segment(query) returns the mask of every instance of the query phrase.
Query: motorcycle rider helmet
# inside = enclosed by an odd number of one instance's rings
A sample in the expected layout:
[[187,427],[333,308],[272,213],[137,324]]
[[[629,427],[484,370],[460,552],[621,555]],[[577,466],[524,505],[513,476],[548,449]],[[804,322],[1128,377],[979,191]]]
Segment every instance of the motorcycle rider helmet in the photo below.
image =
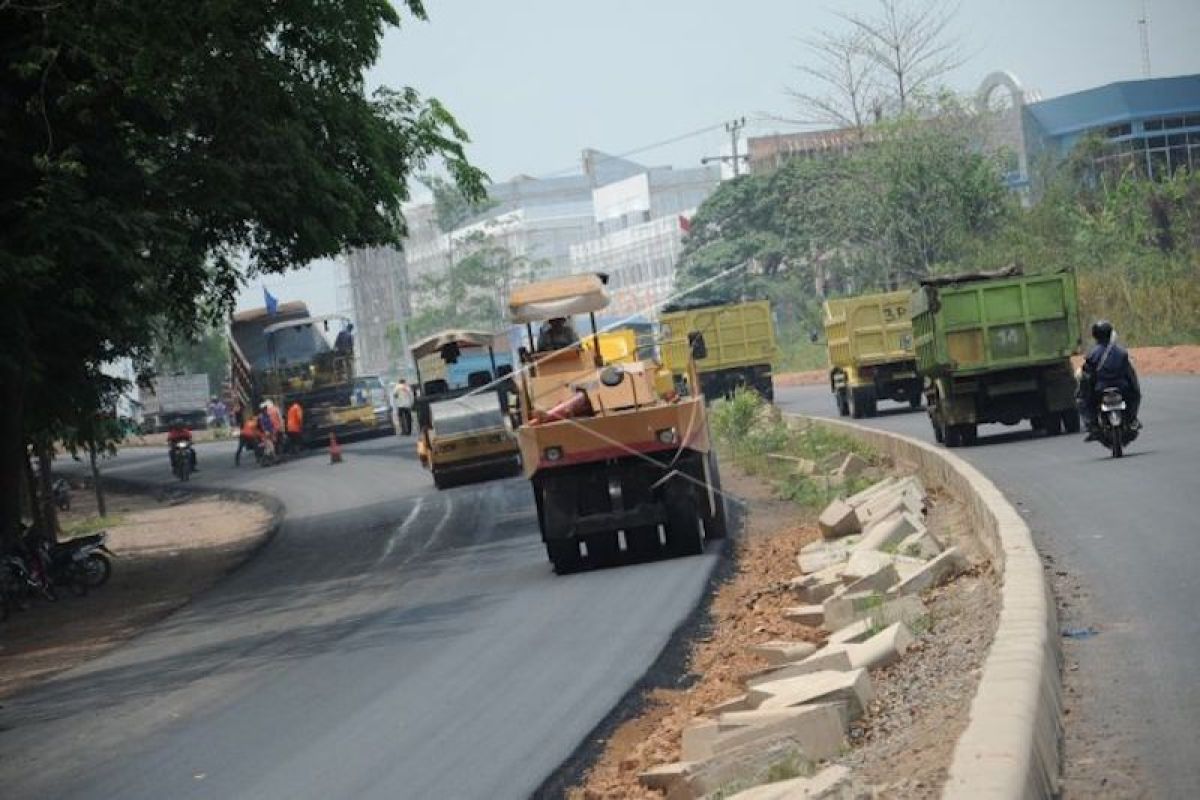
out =
[[1099,344],[1107,344],[1111,340],[1113,332],[1113,326],[1108,320],[1098,320],[1092,325],[1091,332],[1093,337]]

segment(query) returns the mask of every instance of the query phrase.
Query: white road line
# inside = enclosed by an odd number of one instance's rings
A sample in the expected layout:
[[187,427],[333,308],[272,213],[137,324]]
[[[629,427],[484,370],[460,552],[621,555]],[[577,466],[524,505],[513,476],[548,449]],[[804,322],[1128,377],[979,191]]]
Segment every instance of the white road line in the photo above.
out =
[[423,505],[425,497],[420,495],[400,525],[396,528],[388,539],[382,553],[378,559],[376,559],[375,566],[377,566],[387,559],[390,555],[398,541],[406,534],[409,527],[417,518]]

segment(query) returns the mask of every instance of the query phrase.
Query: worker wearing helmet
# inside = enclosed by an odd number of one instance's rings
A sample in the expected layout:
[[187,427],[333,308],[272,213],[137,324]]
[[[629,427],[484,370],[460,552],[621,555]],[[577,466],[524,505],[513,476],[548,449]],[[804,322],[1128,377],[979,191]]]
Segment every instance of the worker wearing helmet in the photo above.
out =
[[1086,441],[1097,440],[1096,398],[1107,388],[1118,388],[1125,400],[1133,431],[1142,428],[1137,416],[1141,399],[1139,381],[1128,352],[1116,342],[1116,334],[1111,323],[1106,320],[1099,320],[1091,327],[1095,344],[1084,360],[1081,376],[1080,397],[1088,432]]

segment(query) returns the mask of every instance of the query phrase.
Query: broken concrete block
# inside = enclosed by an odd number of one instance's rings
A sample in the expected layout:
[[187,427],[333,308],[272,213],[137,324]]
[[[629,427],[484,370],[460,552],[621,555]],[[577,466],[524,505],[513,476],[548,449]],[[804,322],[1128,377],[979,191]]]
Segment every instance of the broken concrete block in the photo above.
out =
[[762,781],[768,777],[772,769],[782,764],[791,764],[793,769],[805,769],[811,763],[793,739],[785,734],[776,738],[730,748],[689,769],[681,784],[677,784],[667,795],[667,800],[687,800],[709,796],[736,781]]
[[759,644],[753,645],[748,648],[750,652],[764,658],[771,665],[780,665],[800,661],[816,652],[817,646],[809,642],[797,641],[773,640]]
[[844,478],[849,478],[857,476],[870,466],[868,462],[856,454],[852,453],[846,455],[839,465],[833,470],[832,474]]
[[697,720],[683,730],[681,736],[681,759],[685,762],[702,761],[713,756],[713,745],[719,736],[721,731],[719,723],[715,720]]
[[926,563],[923,568],[888,591],[889,596],[899,597],[913,595],[946,582],[968,567],[969,563],[956,547],[951,547]]
[[873,518],[862,538],[855,546],[856,551],[867,550],[888,551],[895,550],[906,537],[925,531],[925,526],[918,515],[906,510],[898,510],[884,517]]
[[834,451],[818,461],[818,467],[822,472],[829,473],[833,472],[845,459],[847,453],[842,451]]
[[857,508],[898,482],[896,478],[888,477],[845,499],[845,502],[853,507]]
[[675,787],[685,782],[685,778],[696,765],[692,762],[681,761],[656,766],[639,774],[639,782],[647,788],[664,792],[669,792]]
[[841,500],[834,500],[821,514],[818,520],[818,526],[824,539],[834,539],[856,533],[862,529],[856,510]]
[[924,498],[910,489],[906,489],[898,494],[889,492],[856,509],[860,528],[864,530],[877,521],[898,512],[907,512],[919,519],[923,518],[925,505]]
[[746,710],[751,707],[748,703],[746,695],[738,695],[706,708],[701,712],[707,716],[715,716],[730,711],[735,711]]
[[841,579],[844,584],[849,585],[864,577],[873,574],[883,568],[892,564],[894,556],[873,549],[853,551],[843,568]]
[[903,555],[896,555],[893,560],[893,564],[897,571],[900,581],[903,581],[925,568],[926,560]]
[[719,724],[720,732],[712,742],[710,756],[748,745],[764,745],[788,740],[799,746],[807,760],[827,759],[839,752],[843,743],[845,729],[843,721],[844,713],[837,703],[820,703],[770,711],[756,711],[740,712],[745,716],[736,724],[727,724],[723,718]]
[[832,597],[823,604],[825,611],[825,628],[832,630],[837,630],[859,620],[870,620],[874,627],[880,628],[901,620],[910,623],[927,614],[927,610],[917,597],[892,595],[891,592],[903,584],[899,584],[886,594],[871,592],[863,592]]
[[852,551],[853,545],[847,541],[826,542],[822,540],[821,547],[813,548],[809,545],[797,555],[797,563],[803,573],[815,573],[840,564],[846,561]]
[[847,593],[830,597],[823,603],[824,617],[824,628],[833,631],[842,628],[857,620],[867,617],[871,610],[882,605],[884,600],[882,593],[870,591],[851,594]]
[[941,553],[944,548],[936,536],[923,527],[901,540],[896,548],[897,553],[906,556],[923,559],[930,559]]
[[806,605],[804,606],[797,606],[784,609],[784,615],[787,620],[811,627],[820,627],[824,620],[824,609],[823,605]]
[[782,666],[749,677],[744,681],[745,688],[750,689],[762,684],[821,671],[848,671],[855,668],[848,650],[839,649],[828,652],[829,648],[825,648],[801,662]]
[[841,797],[848,789],[851,779],[850,769],[841,765],[828,766],[812,777],[801,777],[759,785],[734,794],[727,800],[799,800],[803,798],[824,798]]
[[844,645],[847,650],[852,667],[856,669],[871,669],[888,665],[900,659],[915,640],[906,623],[898,621],[861,643]]
[[767,455],[768,459],[789,468],[798,474],[805,475],[812,475],[816,473],[818,464],[810,459],[782,454],[771,453]]
[[821,572],[793,578],[789,583],[789,587],[798,599],[808,604],[821,603],[843,586],[839,577],[820,578]]
[[746,698],[754,707],[763,710],[785,708],[823,700],[844,701],[848,703],[848,712],[851,720],[861,716],[868,703],[873,699],[873,689],[866,670],[859,669],[847,672],[835,671],[823,671],[761,684],[749,690]]
[[872,626],[870,620],[865,619],[856,621],[846,626],[836,629],[827,639],[825,647],[809,658],[814,659],[818,657],[830,647],[837,644],[843,643],[862,642],[872,634]]
[[877,592],[882,593],[896,584],[900,581],[898,573],[894,565],[889,562],[874,572],[859,579],[845,588],[845,594],[855,594],[863,592]]

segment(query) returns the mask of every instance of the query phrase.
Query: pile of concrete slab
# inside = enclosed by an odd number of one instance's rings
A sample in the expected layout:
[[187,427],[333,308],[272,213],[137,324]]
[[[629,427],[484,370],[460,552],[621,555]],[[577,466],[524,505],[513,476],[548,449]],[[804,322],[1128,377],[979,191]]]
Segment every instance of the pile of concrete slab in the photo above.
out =
[[[753,785],[779,774],[781,764],[796,763],[801,773],[841,752],[850,723],[867,712],[874,695],[868,670],[901,660],[928,613],[918,594],[951,578],[968,564],[956,547],[946,547],[925,526],[926,492],[918,478],[888,478],[855,495],[832,502],[819,517],[822,539],[803,548],[797,558],[802,573],[790,586],[804,604],[786,610],[787,619],[830,632],[822,647],[805,641],[768,641],[752,648],[769,666],[743,678],[745,693],[715,706],[683,732],[681,761],[656,768],[640,775],[643,784],[662,790],[671,798],[698,798],[735,785]],[[781,783],[758,787],[733,796],[747,800],[758,798],[837,796],[847,775],[832,766],[815,775]]]
[[829,455],[822,459],[814,459],[782,454],[768,454],[768,459],[789,469],[796,473],[810,478],[822,485],[828,490],[843,487],[852,479],[856,478],[878,476],[879,470],[857,454],[838,452]]

